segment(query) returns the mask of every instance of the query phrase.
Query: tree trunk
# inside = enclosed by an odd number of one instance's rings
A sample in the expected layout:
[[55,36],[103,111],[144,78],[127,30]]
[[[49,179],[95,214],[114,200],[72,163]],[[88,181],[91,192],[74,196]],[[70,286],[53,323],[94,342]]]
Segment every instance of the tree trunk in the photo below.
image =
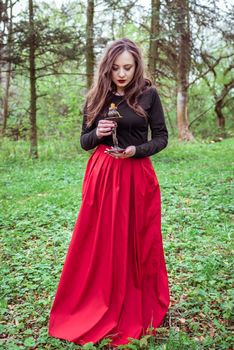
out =
[[31,141],[30,148],[30,156],[33,158],[38,158],[37,137],[36,114],[36,109],[37,111],[36,104],[37,100],[36,87],[36,73],[35,54],[35,50],[36,48],[35,43],[34,20],[34,9],[33,0],[29,0],[29,21],[30,35],[29,46],[30,44],[29,51],[29,60],[30,82],[30,122],[31,126],[30,143]]
[[[0,52],[1,54],[4,50],[4,37],[6,34],[6,30],[8,23],[7,6],[8,8],[8,0],[4,1],[6,2],[0,1]],[[0,124],[4,124],[3,114],[4,106],[4,97],[2,92],[5,91],[5,75],[2,71],[2,69],[5,65],[4,57],[3,59],[0,55],[0,57]]]
[[222,111],[222,101],[219,101],[215,106],[215,110],[217,117],[217,123],[218,127],[224,130],[225,128],[225,118]]
[[3,136],[4,135],[6,130],[7,125],[7,121],[9,112],[9,93],[10,87],[11,69],[11,63],[7,63],[6,67],[7,67],[6,77],[5,94],[4,92],[3,103],[3,123],[1,132]]
[[161,1],[159,0],[151,0],[151,20],[150,41],[149,51],[148,64],[148,70],[152,79],[154,82],[158,78],[158,74],[156,69],[159,55],[158,38],[160,31],[160,7]]
[[188,141],[194,138],[188,127],[189,123],[188,112],[188,84],[189,76],[191,61],[191,39],[189,17],[189,13],[188,0],[177,0],[177,24],[176,24],[179,37],[179,50],[178,59],[177,82],[177,123],[179,135],[178,135],[180,140],[186,140]]
[[234,79],[231,79],[228,83],[224,84],[224,86],[220,94],[219,98],[216,98],[215,106],[215,110],[217,117],[217,121],[218,127],[220,127],[223,131],[225,128],[225,117],[222,110],[224,106],[225,102],[225,99],[228,94],[234,87]]
[[[9,61],[6,65],[6,76],[5,89],[5,93],[3,99],[3,116],[2,135],[4,135],[7,126],[7,122],[9,111],[9,96],[10,84],[12,65]],[[8,26],[8,28],[7,49],[10,55],[12,49],[12,45],[13,35],[12,29],[13,5],[11,0],[10,1],[10,10]]]
[[86,33],[86,65],[87,85],[88,90],[91,86],[93,81],[94,67],[94,47],[93,40],[94,30],[93,26],[94,14],[94,0],[88,0],[87,7],[87,12]]

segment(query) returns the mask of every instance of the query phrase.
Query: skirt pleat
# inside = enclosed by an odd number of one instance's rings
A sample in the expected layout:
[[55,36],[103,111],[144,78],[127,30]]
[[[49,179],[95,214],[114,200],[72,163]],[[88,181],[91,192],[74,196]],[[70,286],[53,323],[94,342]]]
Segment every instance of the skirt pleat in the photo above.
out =
[[103,152],[107,147],[101,143],[88,160],[82,188],[82,202],[61,274],[59,283],[50,313],[49,324],[49,335],[83,345],[88,342],[96,343],[104,338],[111,338],[113,346],[127,343],[129,337],[139,339],[142,335],[146,334],[149,327],[158,328],[166,315],[170,303],[167,271],[165,262],[161,229],[161,207],[160,188],[156,175],[149,157],[137,158],[116,159]]

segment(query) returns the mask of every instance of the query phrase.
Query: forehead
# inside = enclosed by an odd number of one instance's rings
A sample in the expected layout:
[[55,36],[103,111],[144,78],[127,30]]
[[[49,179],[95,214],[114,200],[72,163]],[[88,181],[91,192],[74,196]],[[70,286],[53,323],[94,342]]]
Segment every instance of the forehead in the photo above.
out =
[[127,51],[125,51],[123,52],[117,56],[114,62],[115,65],[120,65],[118,66],[124,65],[133,64],[135,63],[133,55],[129,52]]

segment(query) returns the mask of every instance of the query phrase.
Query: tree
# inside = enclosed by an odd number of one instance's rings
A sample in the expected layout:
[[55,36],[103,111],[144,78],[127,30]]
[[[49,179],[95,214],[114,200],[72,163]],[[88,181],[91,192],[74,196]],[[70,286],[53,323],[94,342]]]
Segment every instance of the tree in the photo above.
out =
[[94,35],[94,29],[93,25],[94,17],[94,0],[88,0],[87,5],[87,9],[86,14],[87,12],[86,32],[86,70],[87,82],[87,86],[88,90],[91,87],[93,79],[94,69],[94,41],[93,43]]
[[0,32],[0,50],[2,58],[0,64],[0,79],[2,91],[2,96],[1,100],[2,110],[1,116],[2,120],[2,126],[1,133],[4,134],[6,128],[8,115],[9,111],[8,105],[10,85],[10,81],[12,73],[12,63],[8,60],[4,60],[4,57],[9,56],[11,52],[12,48],[13,36],[12,30],[13,22],[13,7],[17,1],[12,4],[12,0],[7,0],[4,2],[0,0],[0,22],[2,30]]
[[[213,55],[211,53],[205,52],[202,53],[203,62],[205,63],[208,68],[210,75],[204,75],[203,79],[205,80],[207,85],[209,88],[214,100],[214,105],[215,112],[217,116],[217,123],[218,127],[224,130],[225,126],[225,118],[223,110],[228,100],[228,96],[231,90],[234,89],[234,76],[233,71],[234,67],[233,62],[234,52],[230,52],[225,55],[223,50],[217,58]],[[220,73],[220,69],[218,69],[221,64],[224,67]],[[223,83],[222,88],[220,85],[221,80]],[[214,75],[212,80],[210,74]],[[226,62],[226,67],[222,64]]]
[[193,139],[193,136],[188,127],[189,126],[188,109],[188,96],[189,76],[191,64],[191,42],[190,21],[190,17],[188,4],[188,0],[176,0],[177,14],[177,20],[176,25],[178,36],[178,43],[179,41],[178,50],[177,79],[177,120],[179,139],[188,141]]
[[158,77],[158,72],[156,68],[157,68],[159,60],[159,45],[158,40],[159,42],[160,28],[160,9],[161,1],[159,0],[151,0],[151,15],[150,36],[149,52],[148,57],[148,70],[151,76],[154,81],[159,78]]
[[35,59],[36,49],[36,40],[34,24],[34,7],[33,0],[29,0],[29,62],[30,84],[30,123],[31,127],[30,134],[30,142],[31,140],[30,149],[30,155],[34,158],[38,158],[37,141],[37,137],[36,114],[37,103],[36,84],[36,63]]
[[30,83],[30,106],[29,110],[30,122],[30,156],[33,158],[38,158],[37,141],[37,99],[42,96],[38,93],[37,85],[37,80],[43,77],[50,75],[67,74],[63,70],[64,62],[74,60],[77,62],[84,50],[81,33],[77,31],[69,17],[63,9],[58,13],[58,18],[56,18],[56,24],[51,23],[51,13],[56,11],[45,4],[44,12],[40,13],[39,9],[33,0],[28,0],[28,19],[23,15],[14,25],[13,34],[14,32],[14,39],[11,46],[11,53],[4,58],[8,63],[14,63],[17,71],[23,72],[27,73]]

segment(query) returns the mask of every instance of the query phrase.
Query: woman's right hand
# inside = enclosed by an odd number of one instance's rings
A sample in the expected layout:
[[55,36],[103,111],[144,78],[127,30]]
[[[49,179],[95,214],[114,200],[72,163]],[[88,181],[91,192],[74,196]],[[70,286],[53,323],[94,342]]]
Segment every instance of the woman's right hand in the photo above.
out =
[[107,136],[112,134],[112,129],[115,127],[117,127],[117,123],[113,121],[109,120],[101,119],[103,120],[99,120],[96,130],[96,134],[98,138],[103,138],[101,137]]

